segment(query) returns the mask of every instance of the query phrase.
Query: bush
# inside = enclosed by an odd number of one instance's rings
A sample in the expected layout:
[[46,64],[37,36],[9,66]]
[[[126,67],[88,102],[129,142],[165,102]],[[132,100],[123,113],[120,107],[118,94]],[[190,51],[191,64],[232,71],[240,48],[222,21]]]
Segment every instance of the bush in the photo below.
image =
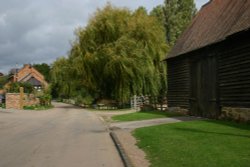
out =
[[50,106],[51,104],[51,102],[52,98],[50,94],[45,94],[39,97],[40,101],[40,105],[43,106]]
[[26,110],[35,110],[36,108],[36,106],[24,106],[23,109]]
[[88,96],[83,97],[80,95],[76,97],[75,102],[76,105],[80,105],[81,107],[81,105],[88,106],[92,104],[94,100],[92,97],[93,96],[86,95]]
[[92,96],[87,96],[83,98],[83,104],[86,105],[91,105],[92,104],[94,100]]
[[5,108],[5,104],[4,103],[0,103],[0,108]]
[[14,82],[10,84],[8,90],[9,93],[19,93],[20,91],[20,87],[23,87],[24,89],[24,93],[30,93],[34,92],[34,90],[33,86],[29,83],[24,83],[26,82],[22,83],[18,82]]

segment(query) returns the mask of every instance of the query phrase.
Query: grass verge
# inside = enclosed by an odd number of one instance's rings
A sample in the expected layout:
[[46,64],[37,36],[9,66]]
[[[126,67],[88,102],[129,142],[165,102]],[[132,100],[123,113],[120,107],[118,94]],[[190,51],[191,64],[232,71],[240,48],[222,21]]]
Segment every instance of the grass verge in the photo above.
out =
[[45,110],[53,108],[55,106],[51,105],[47,106],[36,105],[34,106],[24,106],[24,108],[22,109],[27,110]]
[[145,120],[159,118],[171,117],[178,116],[182,116],[182,114],[176,113],[163,112],[157,111],[142,111],[138,112],[126,114],[118,115],[117,116],[113,116],[112,119],[116,121],[132,121]]
[[89,111],[98,112],[120,112],[131,111],[130,107],[129,109],[99,109],[89,108],[85,108]]
[[138,140],[138,146],[144,150],[153,167],[177,167],[181,166],[190,167],[198,166],[207,167],[232,167],[236,166],[243,167],[249,166],[250,162],[250,125],[231,123],[233,122],[215,121],[194,121],[190,122],[185,122],[155,126],[151,127],[136,129],[133,134]]

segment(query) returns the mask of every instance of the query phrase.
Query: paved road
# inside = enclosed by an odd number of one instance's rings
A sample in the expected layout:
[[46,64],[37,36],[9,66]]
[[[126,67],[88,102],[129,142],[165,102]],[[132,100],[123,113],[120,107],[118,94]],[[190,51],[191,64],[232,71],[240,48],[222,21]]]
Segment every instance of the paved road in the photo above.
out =
[[57,103],[54,109],[46,111],[24,111],[4,112],[0,112],[0,167],[122,167],[123,165],[112,141],[105,127],[94,113],[85,111],[69,105]]

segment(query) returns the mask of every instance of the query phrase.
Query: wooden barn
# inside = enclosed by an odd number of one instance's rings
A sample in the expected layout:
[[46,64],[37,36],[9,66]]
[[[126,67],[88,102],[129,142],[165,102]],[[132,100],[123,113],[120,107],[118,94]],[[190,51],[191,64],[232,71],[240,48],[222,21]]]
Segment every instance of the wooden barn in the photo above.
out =
[[250,0],[212,0],[203,6],[189,26],[180,37],[171,51],[166,58],[168,70],[168,103],[169,107],[179,107],[187,110],[192,115],[213,118],[217,118],[224,117],[243,120],[250,120]]

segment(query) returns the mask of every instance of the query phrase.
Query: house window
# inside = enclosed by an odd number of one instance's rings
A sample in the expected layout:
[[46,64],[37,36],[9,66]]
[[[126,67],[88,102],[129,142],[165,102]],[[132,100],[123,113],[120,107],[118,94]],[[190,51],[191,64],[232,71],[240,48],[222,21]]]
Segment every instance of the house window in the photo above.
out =
[[34,87],[37,91],[41,91],[42,89],[42,87],[40,86],[34,86]]

